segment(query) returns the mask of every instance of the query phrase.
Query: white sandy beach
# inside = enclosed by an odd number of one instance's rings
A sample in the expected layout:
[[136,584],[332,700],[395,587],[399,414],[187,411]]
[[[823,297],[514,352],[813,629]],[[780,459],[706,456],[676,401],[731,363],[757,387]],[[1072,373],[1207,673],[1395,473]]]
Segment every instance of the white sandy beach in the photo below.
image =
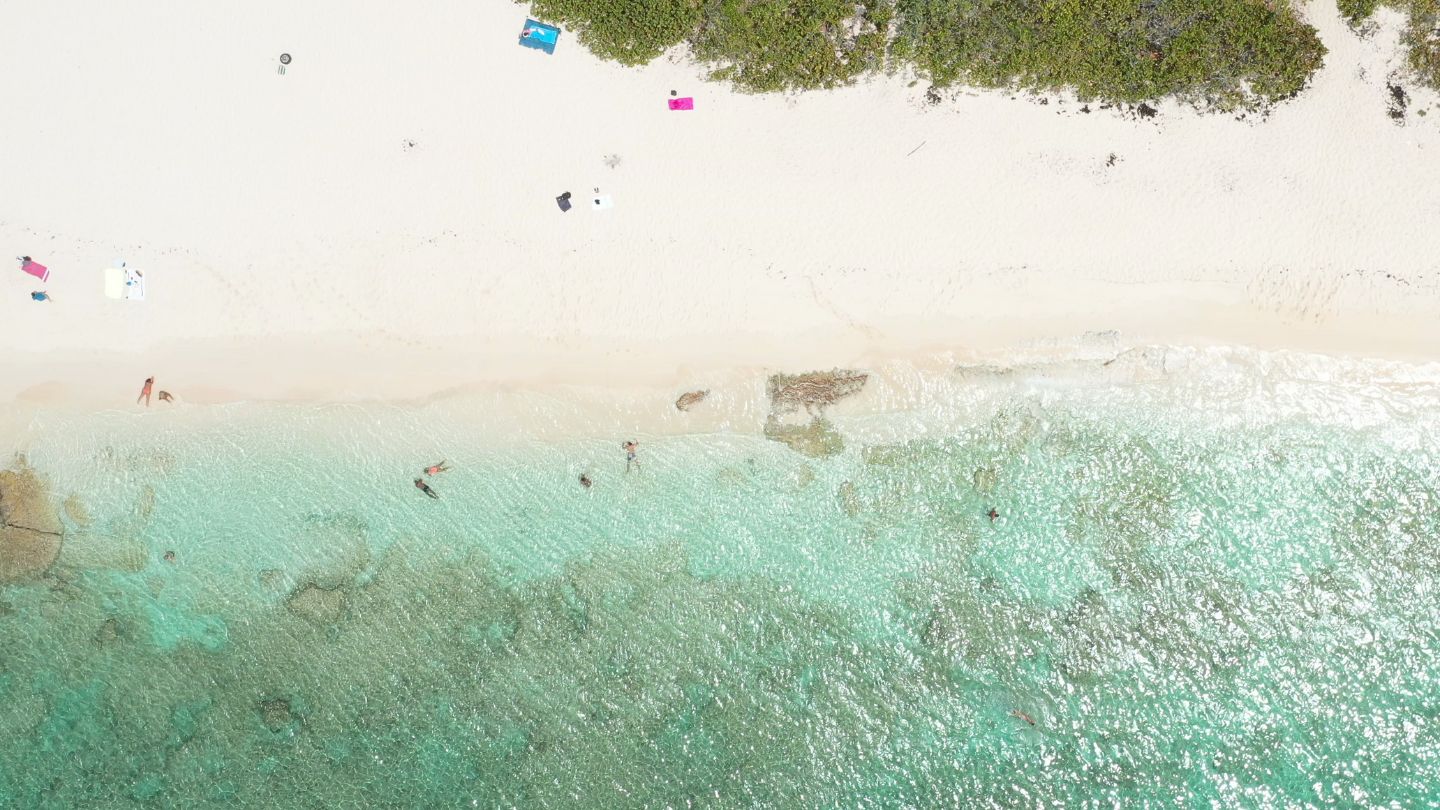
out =
[[[198,4],[164,0],[139,6],[23,0],[0,8],[8,46],[0,52],[0,104],[9,120],[0,133],[0,242],[8,257],[29,254],[52,270],[49,305],[28,300],[36,281],[8,265],[0,299],[7,353],[0,397],[128,402],[146,375],[189,398],[418,396],[466,384],[702,386],[722,369],[863,366],[896,357],[951,358],[1118,329],[1128,343],[1239,344],[1435,360],[1440,322],[1440,106],[1418,93],[1404,127],[1386,117],[1386,77],[1399,63],[1393,14],[1365,41],[1345,29],[1330,0],[1307,7],[1330,52],[1311,89],[1261,122],[1164,107],[1156,120],[976,93],[929,107],[904,75],[804,97],[739,96],[679,62],[632,70],[597,61],[567,33],[554,57],[516,46],[526,8],[498,0],[393,6],[280,3]],[[147,273],[145,303],[106,300],[101,271],[118,258]],[[668,112],[670,90],[696,97],[695,112]],[[595,187],[616,201],[607,212],[584,210]],[[578,208],[562,215],[553,197],[570,190]],[[295,57],[284,76],[276,72],[281,51]]]

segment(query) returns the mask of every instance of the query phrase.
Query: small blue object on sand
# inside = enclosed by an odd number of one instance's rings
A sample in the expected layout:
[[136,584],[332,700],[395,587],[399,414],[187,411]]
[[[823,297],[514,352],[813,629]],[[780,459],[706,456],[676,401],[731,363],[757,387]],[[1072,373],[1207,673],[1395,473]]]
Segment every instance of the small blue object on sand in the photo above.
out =
[[558,27],[542,23],[536,20],[527,18],[525,25],[520,35],[519,42],[522,46],[539,49],[548,54],[553,54],[561,31]]

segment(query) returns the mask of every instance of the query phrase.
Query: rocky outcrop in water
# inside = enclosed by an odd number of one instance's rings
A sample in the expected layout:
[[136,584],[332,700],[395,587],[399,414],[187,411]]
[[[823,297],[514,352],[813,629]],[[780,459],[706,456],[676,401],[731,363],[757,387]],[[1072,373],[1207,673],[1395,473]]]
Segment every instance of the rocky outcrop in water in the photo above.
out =
[[675,402],[675,407],[681,411],[688,411],[695,406],[705,400],[709,393],[709,390],[698,390],[682,394]]
[[[811,372],[797,375],[773,374],[767,382],[767,392],[771,405],[764,429],[765,438],[785,444],[794,450],[810,457],[824,457],[838,454],[844,450],[843,437],[823,415],[825,408],[860,392],[868,380],[868,373],[838,369],[824,372]],[[808,422],[786,418],[802,412],[810,417]]]
[[295,590],[286,600],[286,607],[292,613],[310,622],[321,625],[332,624],[339,621],[344,616],[348,606],[348,597],[344,590],[337,588],[327,589],[310,581]]
[[273,733],[278,733],[290,727],[293,722],[294,718],[289,701],[281,698],[274,698],[261,701],[259,708],[262,723]]
[[62,505],[64,511],[67,517],[76,524],[82,527],[90,525],[91,519],[88,510],[80,499],[78,495],[73,493],[65,499]]
[[836,455],[844,450],[843,438],[830,422],[818,416],[804,424],[792,425],[783,424],[773,416],[767,420],[764,429],[764,436],[768,439],[782,443],[799,453],[814,458]]
[[97,645],[109,645],[121,640],[125,635],[123,626],[118,618],[112,616],[105,619],[92,637]]
[[56,567],[77,570],[113,570],[137,572],[145,568],[150,558],[150,552],[142,541],[135,537],[114,536],[82,531],[67,536],[56,560]]
[[18,458],[13,469],[0,471],[0,583],[28,581],[40,577],[54,564],[62,545],[62,526],[57,510],[39,477],[23,458]]
[[811,372],[797,375],[775,374],[768,379],[767,392],[771,402],[771,415],[778,416],[792,413],[802,408],[808,413],[817,413],[843,399],[859,393],[868,380],[868,374],[864,372],[838,369],[824,372]]

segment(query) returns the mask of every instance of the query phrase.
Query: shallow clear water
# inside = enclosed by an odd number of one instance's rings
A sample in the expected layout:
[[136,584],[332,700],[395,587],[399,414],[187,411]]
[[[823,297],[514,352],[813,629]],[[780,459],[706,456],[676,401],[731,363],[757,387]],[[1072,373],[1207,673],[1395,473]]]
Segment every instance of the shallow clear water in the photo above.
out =
[[[960,371],[929,382],[916,408],[835,418],[849,445],[838,457],[812,460],[746,432],[642,438],[642,470],[626,475],[617,436],[534,442],[486,434],[483,401],[452,400],[421,407],[252,405],[161,414],[36,414],[15,440],[59,500],[75,493],[90,515],[66,518],[66,544],[50,578],[0,589],[0,806],[641,806],[787,807],[840,806],[1422,806],[1435,804],[1440,776],[1440,509],[1439,374],[1400,366],[1211,350],[1147,355],[1127,366],[1074,364]],[[446,456],[457,466],[433,482],[442,500],[425,499],[409,485],[418,467]]]

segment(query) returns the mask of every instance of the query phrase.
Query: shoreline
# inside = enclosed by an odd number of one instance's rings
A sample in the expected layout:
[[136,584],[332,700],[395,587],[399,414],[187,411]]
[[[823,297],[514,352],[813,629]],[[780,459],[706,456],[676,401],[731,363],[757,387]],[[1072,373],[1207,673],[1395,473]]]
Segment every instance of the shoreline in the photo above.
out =
[[468,390],[544,392],[572,388],[611,392],[682,393],[721,381],[762,380],[770,374],[905,364],[938,369],[964,363],[1009,363],[1018,357],[1114,354],[1141,347],[1226,348],[1324,355],[1341,359],[1382,360],[1422,365],[1440,360],[1440,321],[1373,315],[1309,323],[1259,311],[1238,319],[1217,304],[1210,312],[1192,309],[1140,317],[1115,313],[1105,318],[1036,315],[1024,322],[986,321],[980,312],[957,315],[964,322],[892,325],[885,331],[870,325],[810,329],[808,333],[776,336],[760,333],[696,336],[657,343],[643,340],[474,336],[482,351],[433,345],[422,349],[366,348],[361,364],[354,361],[363,337],[338,335],[255,336],[194,341],[135,352],[74,351],[15,355],[7,363],[9,371],[0,381],[0,403],[105,408],[126,407],[144,376],[157,375],[157,390],[169,389],[186,403],[215,405],[251,401],[330,403],[419,403]]

